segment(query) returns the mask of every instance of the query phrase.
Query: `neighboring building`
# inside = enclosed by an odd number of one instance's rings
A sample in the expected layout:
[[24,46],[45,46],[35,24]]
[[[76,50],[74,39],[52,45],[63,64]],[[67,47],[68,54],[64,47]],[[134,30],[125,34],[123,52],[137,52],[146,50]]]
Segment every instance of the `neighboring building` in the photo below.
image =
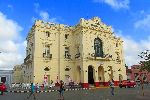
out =
[[21,65],[17,65],[15,66],[14,66],[13,70],[12,79],[12,83],[22,83],[22,79],[23,81],[22,76],[22,69]]
[[140,71],[140,65],[135,65],[131,66],[131,69],[127,69],[127,78],[130,80],[134,80],[135,82],[139,82],[141,78],[142,80],[143,78],[144,82],[150,82],[150,73],[147,72],[149,71]]
[[26,68],[25,64],[21,64],[21,78],[20,82],[22,83],[26,83],[27,78],[26,80],[26,74],[29,74],[27,73],[26,73],[26,69],[24,68]]
[[12,70],[0,70],[0,82],[4,82],[7,86],[11,86],[12,78]]
[[111,26],[108,26],[102,22],[97,16],[92,19],[86,20],[81,17],[79,24],[73,26],[69,26],[61,24],[56,24],[48,22],[44,22],[41,20],[37,20],[32,27],[26,39],[27,40],[26,57],[24,60],[24,64],[26,65],[25,70],[26,76],[25,74],[26,79],[26,83],[32,82],[41,84],[46,83],[50,83],[52,79],[55,83],[59,80],[63,80],[67,85],[70,79],[71,80],[77,83],[82,83],[83,87],[87,87],[91,84],[95,84],[95,86],[104,85],[108,85],[108,81],[113,78],[116,85],[119,80],[126,80],[127,78],[126,74],[126,70],[124,61],[123,42],[120,38],[115,37],[112,31]]
[[131,73],[132,73],[131,69],[126,69],[127,80],[132,80],[131,77]]

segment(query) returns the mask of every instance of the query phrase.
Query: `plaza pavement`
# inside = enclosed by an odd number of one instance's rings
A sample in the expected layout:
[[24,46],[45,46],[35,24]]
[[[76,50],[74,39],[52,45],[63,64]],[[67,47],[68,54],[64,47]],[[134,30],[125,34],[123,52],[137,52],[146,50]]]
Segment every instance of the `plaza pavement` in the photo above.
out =
[[[142,96],[142,92],[140,87],[132,88],[120,88],[116,87],[115,90],[115,94],[113,97],[110,93],[110,88],[106,87],[93,88],[81,90],[69,90],[64,92],[64,94],[65,100],[150,100],[150,86],[145,86],[144,89],[145,96]],[[29,94],[30,93],[18,93],[6,92],[2,97],[0,94],[0,100],[26,100],[28,99],[26,99]],[[45,93],[45,92],[36,93],[37,100],[58,100],[58,96],[59,92],[57,91],[51,91],[53,92],[49,92]],[[32,96],[29,100],[33,100],[33,98]]]

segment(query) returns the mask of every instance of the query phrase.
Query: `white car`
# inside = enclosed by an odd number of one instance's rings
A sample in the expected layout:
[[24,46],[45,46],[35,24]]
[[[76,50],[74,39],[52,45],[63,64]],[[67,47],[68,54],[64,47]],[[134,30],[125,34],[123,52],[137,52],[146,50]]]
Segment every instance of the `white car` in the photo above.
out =
[[50,83],[49,88],[51,88],[55,86],[55,84],[51,84]]

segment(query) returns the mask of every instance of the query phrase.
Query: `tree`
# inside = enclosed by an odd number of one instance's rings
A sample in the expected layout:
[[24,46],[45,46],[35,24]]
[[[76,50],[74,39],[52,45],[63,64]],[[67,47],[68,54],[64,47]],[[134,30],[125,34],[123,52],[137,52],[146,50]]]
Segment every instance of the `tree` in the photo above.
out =
[[126,63],[125,66],[127,70],[128,68],[128,67]]
[[[148,50],[145,51],[140,53],[140,55],[138,55],[139,57],[143,59],[144,60],[139,62],[140,66],[140,71],[144,71],[145,70],[149,72],[150,72],[150,51]],[[142,94],[144,97],[144,89],[143,86],[144,88],[143,84],[144,82],[142,78],[140,79],[141,81]]]
[[146,71],[150,72],[150,51],[148,50],[145,51],[140,53],[140,55],[138,55],[139,57],[143,59],[144,60],[139,62],[141,66],[140,68],[141,72],[143,70],[148,70]]

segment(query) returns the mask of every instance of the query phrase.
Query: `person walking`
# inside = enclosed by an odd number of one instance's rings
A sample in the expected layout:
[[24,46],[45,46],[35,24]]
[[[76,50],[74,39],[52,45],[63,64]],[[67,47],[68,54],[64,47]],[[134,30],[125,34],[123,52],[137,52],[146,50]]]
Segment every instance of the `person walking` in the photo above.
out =
[[109,80],[109,85],[111,89],[111,93],[114,97],[114,82],[113,78],[110,82]]
[[31,90],[29,96],[27,98],[28,100],[31,96],[32,94],[34,96],[34,100],[36,100],[35,95],[35,88],[32,82],[31,85]]
[[61,79],[60,83],[59,96],[60,98],[57,100],[64,100],[64,94],[63,96],[64,88],[64,83]]
[[35,92],[37,93],[39,90],[39,86],[38,82],[35,86]]

